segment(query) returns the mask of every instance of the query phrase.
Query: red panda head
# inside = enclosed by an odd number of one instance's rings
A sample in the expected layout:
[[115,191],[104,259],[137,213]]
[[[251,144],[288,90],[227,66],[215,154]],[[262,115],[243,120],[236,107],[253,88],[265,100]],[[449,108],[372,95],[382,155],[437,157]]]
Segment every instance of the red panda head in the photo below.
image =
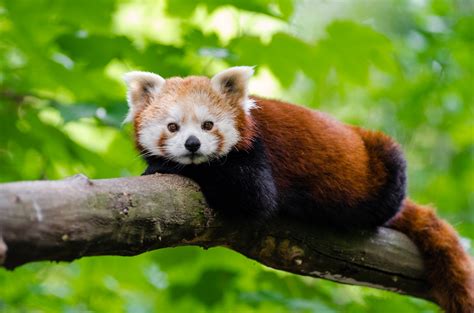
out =
[[182,78],[176,77],[165,79],[156,74],[147,72],[131,72],[126,74],[124,78],[128,87],[127,95],[129,107],[129,112],[125,121],[134,121],[136,144],[144,155],[150,155],[161,156],[182,164],[197,164],[224,156],[234,147],[245,149],[251,144],[250,134],[253,127],[250,116],[250,111],[254,106],[254,101],[248,98],[248,81],[253,73],[253,68],[243,66],[230,68],[220,73],[211,78],[194,76]]

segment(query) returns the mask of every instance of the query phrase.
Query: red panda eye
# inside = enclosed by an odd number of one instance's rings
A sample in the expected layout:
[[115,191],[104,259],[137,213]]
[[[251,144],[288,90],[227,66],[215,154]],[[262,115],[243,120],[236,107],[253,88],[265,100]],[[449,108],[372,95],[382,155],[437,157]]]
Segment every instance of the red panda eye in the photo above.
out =
[[202,129],[208,131],[210,131],[213,127],[214,123],[210,121],[207,121],[202,124]]
[[179,125],[175,123],[169,123],[167,126],[168,130],[173,133],[173,132],[177,132],[179,129]]

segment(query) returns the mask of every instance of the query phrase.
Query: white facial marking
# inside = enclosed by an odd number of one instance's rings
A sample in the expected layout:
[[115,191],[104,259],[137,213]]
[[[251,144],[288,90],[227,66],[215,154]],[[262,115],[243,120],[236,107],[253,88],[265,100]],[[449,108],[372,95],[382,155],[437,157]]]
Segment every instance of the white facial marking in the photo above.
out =
[[243,100],[243,108],[246,114],[249,115],[252,109],[257,107],[256,102],[254,100],[247,97]]
[[162,133],[166,130],[166,124],[156,123],[157,124],[152,124],[144,126],[138,133],[138,138],[139,142],[146,150],[146,155],[151,154],[149,155],[154,155],[158,156],[162,155],[162,153],[158,146],[158,142],[160,138]]
[[[235,125],[235,119],[230,111],[219,114],[212,114],[206,106],[197,104],[187,105],[181,103],[172,107],[165,118],[161,120],[152,120],[142,127],[139,134],[139,143],[151,154],[159,156],[163,156],[181,164],[199,164],[222,156],[228,153],[233,146],[238,142],[240,137]],[[185,142],[191,136],[196,136],[200,142],[200,147],[193,155],[185,146]],[[169,132],[166,126],[170,123],[175,123],[179,125],[179,130],[173,133]],[[212,130],[208,131],[202,129],[202,124],[208,120],[214,124]],[[163,134],[167,137],[164,146],[160,148],[158,144]],[[216,132],[220,133],[223,139],[218,136]]]
[[[248,97],[248,82],[254,71],[253,67],[241,66],[227,69],[217,74],[210,79],[211,92],[205,88],[188,89],[183,92],[179,88],[166,91],[165,80],[158,75],[152,73],[132,72],[125,77],[129,90],[129,100],[130,110],[128,119],[134,118],[137,112],[151,108],[146,112],[146,118],[142,119],[138,131],[138,142],[145,150],[146,154],[161,156],[182,164],[197,164],[221,157],[227,154],[240,141],[240,133],[237,129],[236,120],[236,110],[242,110],[248,115],[252,109],[257,107],[256,102]],[[186,149],[185,142],[191,135],[198,138],[200,145],[198,150],[193,153]],[[202,129],[202,124],[209,121],[213,123],[213,128],[209,130]],[[174,123],[178,125],[177,131],[171,132],[168,128],[169,123]],[[221,97],[215,105],[209,101],[215,101],[216,96]],[[170,81],[171,86],[176,86],[177,80]],[[236,108],[234,101],[239,101],[240,108]],[[228,108],[221,104],[228,102]],[[160,105],[159,110],[154,110],[156,106]],[[168,108],[168,112],[164,111]]]

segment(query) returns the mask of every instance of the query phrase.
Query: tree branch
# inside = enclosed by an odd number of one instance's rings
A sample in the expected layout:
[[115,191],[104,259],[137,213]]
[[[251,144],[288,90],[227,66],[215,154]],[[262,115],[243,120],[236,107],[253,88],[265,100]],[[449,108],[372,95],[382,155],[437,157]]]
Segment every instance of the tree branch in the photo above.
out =
[[424,276],[423,264],[417,249],[405,235],[391,229],[380,228],[374,233],[362,232],[345,234],[279,219],[260,226],[223,220],[208,208],[197,186],[187,179],[170,175],[156,175],[140,177],[96,180],[90,180],[81,174],[65,180],[8,183],[0,185],[0,264],[9,269],[30,262],[42,260],[69,261],[85,256],[108,255],[136,255],[147,251],[168,247],[194,245],[206,248],[218,246],[224,246],[268,266],[301,275],[317,277],[348,284],[370,286],[431,300]]

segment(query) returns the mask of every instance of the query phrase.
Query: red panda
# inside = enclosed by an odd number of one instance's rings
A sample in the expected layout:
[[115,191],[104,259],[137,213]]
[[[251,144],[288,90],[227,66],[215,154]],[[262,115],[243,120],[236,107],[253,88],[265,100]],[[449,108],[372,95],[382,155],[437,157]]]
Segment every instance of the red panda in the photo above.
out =
[[223,215],[261,221],[279,215],[317,225],[328,224],[338,228],[373,228],[384,225],[403,232],[415,242],[423,255],[433,296],[441,307],[449,313],[474,313],[474,272],[472,260],[464,250],[454,229],[436,216],[431,208],[415,204],[406,198],[406,165],[400,146],[386,135],[341,123],[323,113],[280,101],[249,96],[247,84],[254,71],[252,67],[232,67],[210,78],[194,76],[183,78],[176,77],[165,79],[158,75],[146,72],[132,72],[125,75],[128,91],[129,114],[127,120],[134,123],[136,146],[149,166],[143,174],[162,173],[180,174],[195,180],[200,186],[209,205]]

